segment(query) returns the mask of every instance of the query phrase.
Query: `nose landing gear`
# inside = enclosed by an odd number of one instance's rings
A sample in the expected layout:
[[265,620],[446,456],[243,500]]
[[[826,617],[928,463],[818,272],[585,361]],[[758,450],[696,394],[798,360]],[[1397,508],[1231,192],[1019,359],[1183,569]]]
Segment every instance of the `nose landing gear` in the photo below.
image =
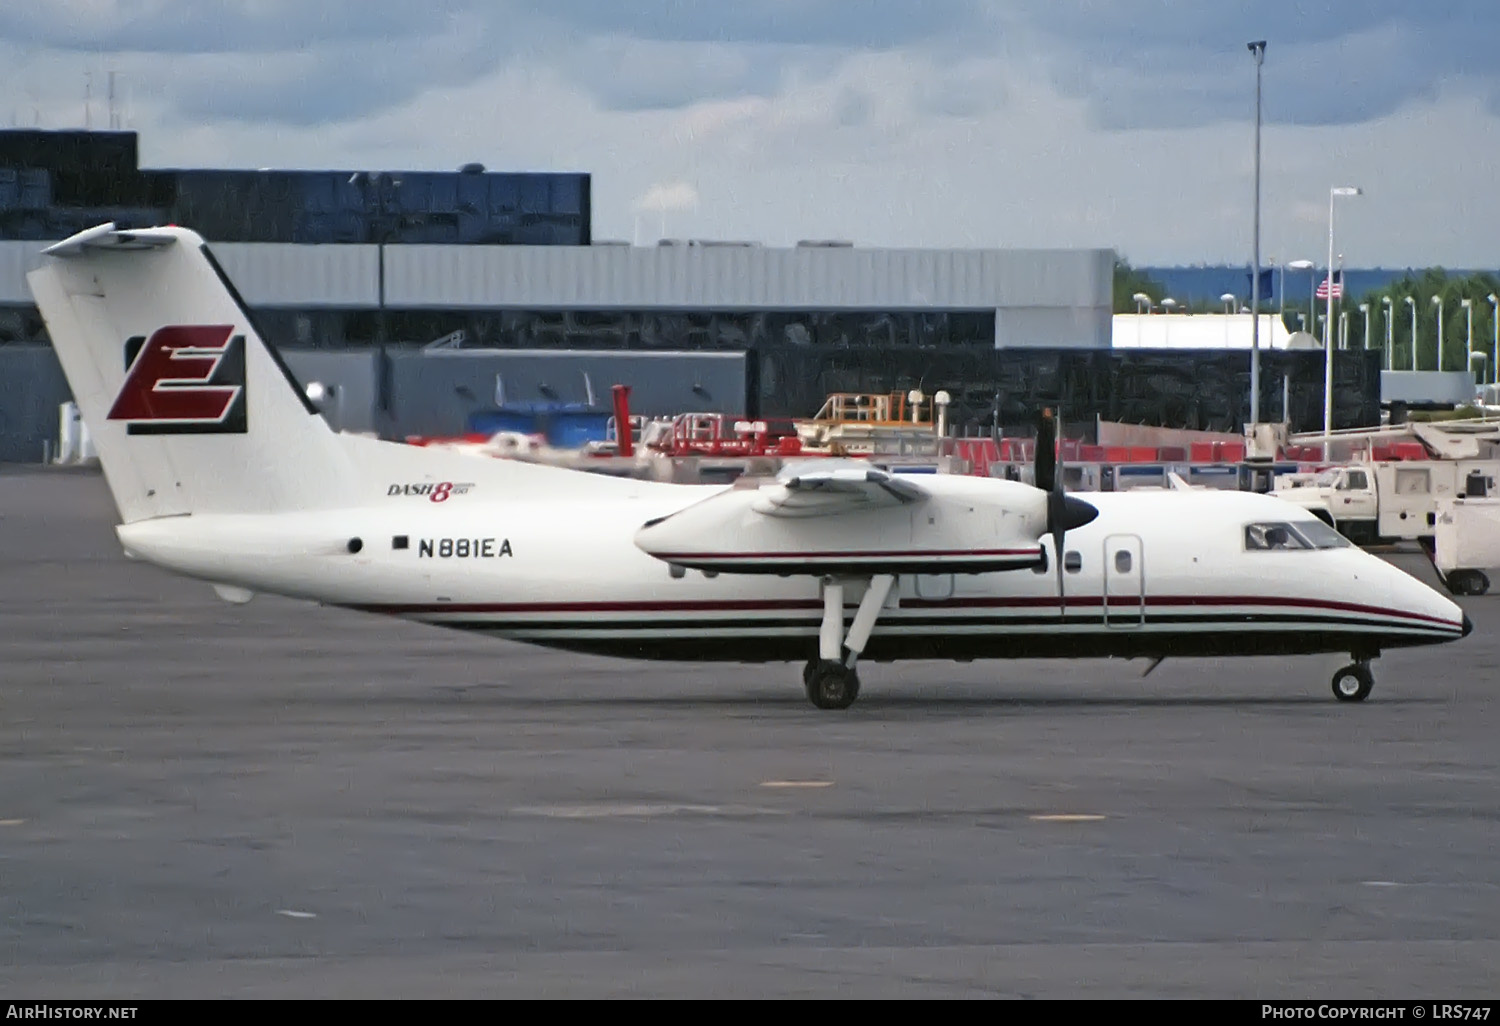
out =
[[894,574],[876,574],[866,580],[866,589],[847,632],[844,628],[844,582],[831,577],[823,581],[824,615],[820,629],[819,658],[808,662],[803,674],[808,699],[819,709],[846,709],[853,703],[859,693],[859,682],[855,667],[858,658],[868,641],[879,614],[895,582]]
[[1332,677],[1332,690],[1338,700],[1346,702],[1362,701],[1367,698],[1373,687],[1374,680],[1369,659],[1357,659],[1357,661],[1338,670]]

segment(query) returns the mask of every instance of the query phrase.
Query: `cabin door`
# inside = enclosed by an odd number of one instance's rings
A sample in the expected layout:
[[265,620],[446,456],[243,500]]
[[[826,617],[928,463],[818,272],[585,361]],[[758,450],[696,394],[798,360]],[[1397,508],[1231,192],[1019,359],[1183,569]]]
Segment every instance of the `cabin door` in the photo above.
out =
[[1143,625],[1145,605],[1143,555],[1141,539],[1134,535],[1110,535],[1104,540],[1104,619],[1107,627],[1124,629],[1137,628]]

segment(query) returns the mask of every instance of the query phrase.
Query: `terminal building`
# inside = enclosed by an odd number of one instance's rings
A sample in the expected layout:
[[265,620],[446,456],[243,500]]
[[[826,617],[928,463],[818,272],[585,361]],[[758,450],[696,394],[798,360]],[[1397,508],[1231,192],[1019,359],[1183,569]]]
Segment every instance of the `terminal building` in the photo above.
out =
[[[768,416],[811,416],[830,392],[947,391],[954,397],[949,420],[959,432],[1002,432],[1030,425],[1040,404],[1061,404],[1066,420],[1087,432],[1095,417],[1233,431],[1247,417],[1248,367],[1242,354],[1113,349],[1113,251],[1106,249],[882,249],[816,239],[790,247],[692,239],[637,246],[594,238],[588,172],[493,173],[474,163],[451,172],[291,171],[140,169],[134,132],[0,131],[0,460],[38,459],[67,393],[23,278],[45,243],[108,220],[127,226],[178,223],[202,233],[254,313],[261,329],[299,375],[327,385],[342,399],[329,414],[337,426],[395,437],[462,432],[475,417],[504,403],[607,402],[610,384],[630,384],[634,411],[654,416],[691,411]],[[1322,353],[1267,353],[1263,394],[1290,397],[1295,428],[1322,425]],[[1354,354],[1338,354],[1335,419],[1348,427],[1378,421],[1379,366]]]

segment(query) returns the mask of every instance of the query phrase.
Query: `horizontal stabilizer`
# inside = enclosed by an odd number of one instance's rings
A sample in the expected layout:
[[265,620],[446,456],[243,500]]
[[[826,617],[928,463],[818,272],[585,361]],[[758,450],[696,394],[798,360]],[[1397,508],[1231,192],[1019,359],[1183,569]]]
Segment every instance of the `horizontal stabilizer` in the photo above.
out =
[[88,249],[111,250],[148,249],[168,246],[178,241],[178,235],[175,231],[156,228],[132,230],[119,230],[112,222],[84,230],[43,250],[43,254],[63,258],[81,255]]

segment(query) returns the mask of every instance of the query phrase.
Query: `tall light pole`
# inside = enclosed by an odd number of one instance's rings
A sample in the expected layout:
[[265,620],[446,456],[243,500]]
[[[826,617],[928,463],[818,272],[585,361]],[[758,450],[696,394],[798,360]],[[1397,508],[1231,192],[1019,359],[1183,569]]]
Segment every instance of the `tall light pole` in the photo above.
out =
[[1494,333],[1494,345],[1492,365],[1493,369],[1493,380],[1500,385],[1500,296],[1492,293],[1486,297],[1492,306],[1492,322]]
[[1251,302],[1252,323],[1250,419],[1253,425],[1259,422],[1259,377],[1260,373],[1259,348],[1260,223],[1261,183],[1261,72],[1266,45],[1266,40],[1248,42],[1247,47],[1253,56],[1256,68],[1256,107],[1254,160],[1254,213],[1252,291]]
[[360,187],[365,199],[367,213],[373,196],[376,217],[373,223],[367,222],[365,236],[377,244],[377,345],[383,349],[386,342],[385,286],[386,282],[384,249],[392,237],[396,235],[400,220],[392,221],[391,194],[401,186],[401,180],[386,172],[373,173],[361,171],[350,174],[349,183]]
[[1431,301],[1437,309],[1436,339],[1437,345],[1437,359],[1436,370],[1441,372],[1444,366],[1443,351],[1443,337],[1444,321],[1442,296],[1432,296]]
[[1369,342],[1370,336],[1370,306],[1368,302],[1363,302],[1359,304],[1359,309],[1364,316],[1363,347],[1366,350],[1370,348]]
[[1150,296],[1142,292],[1136,292],[1132,298],[1137,307],[1137,348],[1141,347],[1143,317],[1145,312],[1152,307],[1152,300]]
[[1334,206],[1336,197],[1362,195],[1360,187],[1330,187],[1329,221],[1327,313],[1324,325],[1325,364],[1324,429],[1324,460],[1329,459],[1332,424],[1333,349],[1332,344],[1334,283],[1333,278],[1334,256]]
[[1411,307],[1411,317],[1412,321],[1411,336],[1412,362],[1412,371],[1418,370],[1417,349],[1417,310],[1414,298],[1410,296],[1406,296],[1403,301]]
[[1473,356],[1473,320],[1472,299],[1465,297],[1460,300],[1461,308],[1465,310],[1467,317],[1466,367],[1472,372]]
[[1393,329],[1393,299],[1388,295],[1382,297],[1382,302],[1386,324],[1387,339],[1386,344],[1386,370],[1394,370],[1393,343],[1394,338]]

